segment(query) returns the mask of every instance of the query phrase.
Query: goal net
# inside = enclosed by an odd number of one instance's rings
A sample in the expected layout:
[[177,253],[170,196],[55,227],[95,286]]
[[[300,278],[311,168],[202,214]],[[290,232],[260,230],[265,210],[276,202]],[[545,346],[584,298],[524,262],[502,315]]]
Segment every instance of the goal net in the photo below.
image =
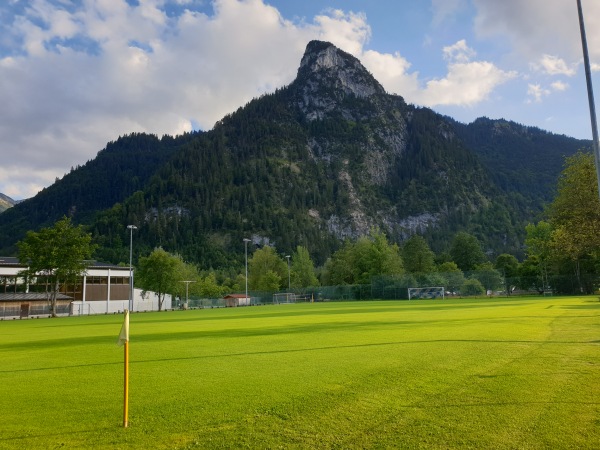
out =
[[445,297],[444,293],[445,293],[444,287],[423,287],[419,288],[408,288],[408,296],[409,300],[414,299],[434,299],[439,298],[444,299]]
[[273,304],[295,303],[296,301],[296,295],[293,293],[276,293],[274,294],[273,295]]
[[295,302],[314,302],[314,298],[313,294],[296,294],[295,297]]

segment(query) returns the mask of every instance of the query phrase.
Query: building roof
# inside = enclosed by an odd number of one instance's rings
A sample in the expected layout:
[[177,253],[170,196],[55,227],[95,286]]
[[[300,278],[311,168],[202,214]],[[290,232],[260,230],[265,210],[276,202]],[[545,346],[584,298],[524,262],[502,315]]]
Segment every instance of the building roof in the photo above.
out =
[[[5,301],[32,301],[47,300],[46,294],[43,292],[39,292],[35,293],[0,293],[0,302]],[[61,300],[65,300],[69,301],[73,300],[73,298],[64,294],[58,293],[56,298],[60,301]]]
[[114,269],[127,269],[130,267],[128,266],[122,266],[104,262],[100,262],[95,260],[87,260],[86,262],[88,268],[105,269],[109,268]]
[[[104,262],[100,262],[95,260],[86,260],[87,267],[90,269],[106,269],[110,268],[119,269],[127,269],[128,267],[119,266],[114,264]],[[25,266],[18,261],[20,260],[16,257],[10,257],[0,256],[0,267],[21,267],[25,268]]]
[[18,267],[22,266],[19,261],[18,258],[14,257],[6,257],[0,256],[0,266],[11,267]]
[[233,298],[247,298],[246,294],[229,294],[225,296],[224,295],[224,299]]

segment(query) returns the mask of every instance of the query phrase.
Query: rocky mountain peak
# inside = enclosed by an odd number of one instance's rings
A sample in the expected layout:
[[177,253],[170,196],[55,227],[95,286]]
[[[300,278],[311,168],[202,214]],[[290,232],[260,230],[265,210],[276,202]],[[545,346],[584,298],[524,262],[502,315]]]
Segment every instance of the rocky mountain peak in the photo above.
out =
[[381,85],[355,57],[341,50],[330,43],[321,41],[310,41],[307,46],[298,71],[298,75],[295,83],[300,89],[300,95],[299,106],[309,120],[321,119],[333,110],[338,109],[341,103],[350,97],[361,99],[368,99],[377,95],[385,95],[385,90]]

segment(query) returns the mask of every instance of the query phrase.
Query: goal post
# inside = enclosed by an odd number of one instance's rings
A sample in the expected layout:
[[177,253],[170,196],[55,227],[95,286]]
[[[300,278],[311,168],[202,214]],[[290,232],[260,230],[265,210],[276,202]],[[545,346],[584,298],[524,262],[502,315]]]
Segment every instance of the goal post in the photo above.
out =
[[296,302],[296,294],[292,293],[277,293],[273,294],[273,304],[277,304],[294,303]]
[[445,291],[444,287],[416,287],[410,288],[409,286],[408,291],[408,300],[417,299],[434,299],[438,298],[443,299],[445,298]]

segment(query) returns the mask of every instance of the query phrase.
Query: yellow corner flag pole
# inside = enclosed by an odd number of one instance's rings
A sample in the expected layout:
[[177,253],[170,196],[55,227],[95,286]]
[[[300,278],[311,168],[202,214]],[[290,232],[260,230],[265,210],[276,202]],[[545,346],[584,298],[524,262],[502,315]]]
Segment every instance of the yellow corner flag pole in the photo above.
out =
[[123,427],[128,428],[128,395],[129,373],[129,310],[124,310],[124,321],[116,344],[124,346],[124,399],[123,422]]

